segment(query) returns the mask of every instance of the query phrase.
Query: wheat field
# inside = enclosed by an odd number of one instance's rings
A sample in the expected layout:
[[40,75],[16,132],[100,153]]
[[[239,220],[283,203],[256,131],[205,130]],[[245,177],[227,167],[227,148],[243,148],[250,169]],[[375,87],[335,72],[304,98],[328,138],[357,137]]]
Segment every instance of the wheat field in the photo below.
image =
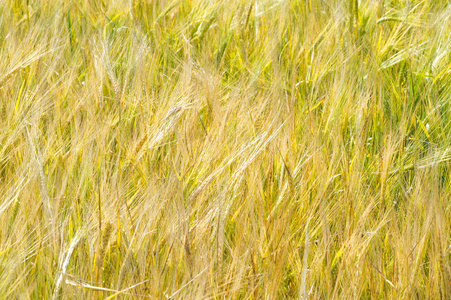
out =
[[451,5],[448,1],[428,0],[173,0],[0,0],[0,299],[451,299]]

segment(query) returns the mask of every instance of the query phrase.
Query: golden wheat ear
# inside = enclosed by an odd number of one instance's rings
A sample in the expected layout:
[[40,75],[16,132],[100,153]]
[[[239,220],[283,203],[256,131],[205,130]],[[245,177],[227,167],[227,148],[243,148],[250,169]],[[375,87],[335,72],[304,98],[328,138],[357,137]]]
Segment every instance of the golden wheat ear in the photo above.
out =
[[3,76],[0,80],[0,88],[6,83],[8,79],[9,79],[16,73],[20,71],[23,67],[24,66],[20,65],[11,70]]

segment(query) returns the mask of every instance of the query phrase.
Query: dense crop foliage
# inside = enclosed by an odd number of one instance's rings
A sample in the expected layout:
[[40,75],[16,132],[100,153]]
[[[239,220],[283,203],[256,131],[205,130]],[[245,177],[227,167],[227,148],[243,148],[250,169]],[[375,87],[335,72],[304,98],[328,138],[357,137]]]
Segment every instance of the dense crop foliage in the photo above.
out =
[[134,0],[0,0],[0,299],[294,299],[445,299],[451,296],[451,172],[451,3],[434,0],[251,0],[182,0],[178,1]]

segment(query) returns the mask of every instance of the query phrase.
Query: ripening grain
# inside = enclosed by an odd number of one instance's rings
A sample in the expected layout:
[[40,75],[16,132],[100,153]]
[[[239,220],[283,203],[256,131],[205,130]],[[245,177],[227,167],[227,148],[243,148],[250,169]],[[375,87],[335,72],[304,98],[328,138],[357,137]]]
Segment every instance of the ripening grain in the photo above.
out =
[[448,1],[367,0],[229,0],[155,1],[151,0],[77,1],[55,0],[0,0],[0,299],[448,299],[451,294],[451,7]]

